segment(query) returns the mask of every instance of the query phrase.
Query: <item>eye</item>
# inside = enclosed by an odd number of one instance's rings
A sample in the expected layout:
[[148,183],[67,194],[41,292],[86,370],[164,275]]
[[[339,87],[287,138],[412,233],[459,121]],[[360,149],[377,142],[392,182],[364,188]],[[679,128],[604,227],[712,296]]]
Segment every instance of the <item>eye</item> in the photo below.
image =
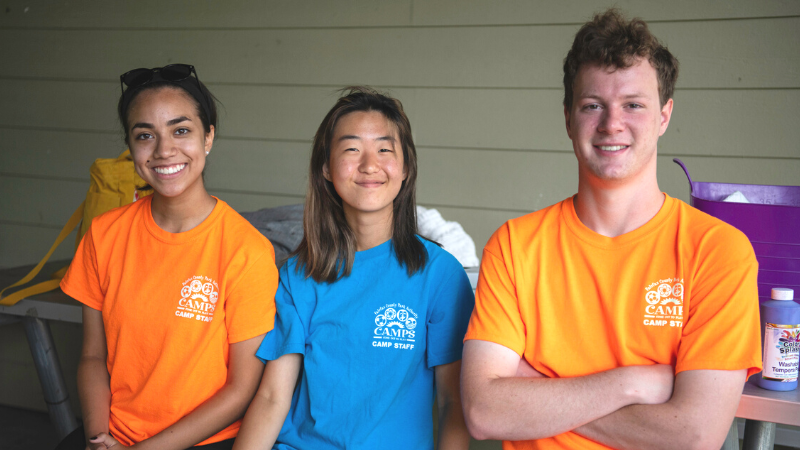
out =
[[149,133],[140,133],[135,136],[136,141],[137,140],[144,140],[152,138],[152,135]]
[[632,109],[637,109],[644,108],[644,105],[637,103],[632,103],[627,106]]
[[349,152],[351,151],[355,152],[359,150],[356,148],[351,148],[353,147],[344,149],[345,152]]
[[384,149],[380,149],[379,152],[392,152],[395,150],[387,148],[382,148]]
[[175,131],[176,136],[177,135],[184,135],[190,132],[191,131],[187,128],[180,128]]
[[599,104],[595,103],[589,103],[591,104],[587,104],[582,107],[583,110],[592,111],[601,109],[601,107]]

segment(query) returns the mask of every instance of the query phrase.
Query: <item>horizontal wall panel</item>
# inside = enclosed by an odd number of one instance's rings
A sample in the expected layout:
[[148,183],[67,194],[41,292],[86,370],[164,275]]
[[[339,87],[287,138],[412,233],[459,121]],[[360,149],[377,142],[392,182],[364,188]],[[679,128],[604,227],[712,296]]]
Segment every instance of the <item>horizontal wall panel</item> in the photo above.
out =
[[307,184],[307,175],[310,156],[310,145],[305,143],[225,140],[218,140],[209,156],[206,168],[206,184],[211,191],[216,188],[223,189],[304,196]]
[[264,27],[311,27],[386,26],[407,25],[411,22],[412,0],[385,0],[378,2],[368,0],[308,1],[277,0],[261,1],[231,0],[223,2],[199,2],[192,0],[175,0],[166,2],[157,0],[144,0],[133,3],[96,0],[82,1],[78,4],[68,2],[7,0],[2,3],[6,14],[0,14],[0,26],[29,27],[58,27],[81,28],[89,27],[116,28],[136,27],[141,28],[241,28]]
[[122,140],[121,129],[118,134],[109,133],[77,132],[0,128],[0,140],[2,147],[0,154],[0,173],[9,174],[31,175],[43,177],[70,178],[89,180],[89,168],[96,158],[116,158],[126,147]]
[[[8,63],[0,67],[0,76],[116,80],[118,75],[135,67],[152,67],[174,62],[193,63],[198,69],[200,79],[207,82],[345,85],[357,83],[390,86],[504,87],[555,88],[561,87],[562,63],[577,28],[574,24],[535,27],[503,27],[279,30],[166,30],[0,30],[0,50]],[[795,52],[800,36],[800,17],[735,21],[666,23],[651,25],[654,32],[683,63],[678,86],[687,88],[800,87],[800,59],[785,57]],[[408,67],[416,70],[399,70]]]
[[594,13],[610,7],[618,8],[630,17],[641,17],[649,21],[664,21],[710,19],[727,19],[792,15],[800,15],[800,3],[792,0],[745,1],[713,0],[698,1],[692,0],[675,0],[668,2],[657,0],[609,0],[601,1],[579,0],[567,0],[546,3],[523,0],[505,0],[501,2],[488,2],[484,0],[414,0],[414,25],[462,25],[580,23],[589,20]]
[[[0,222],[21,222],[33,225],[40,225],[52,227],[62,227],[85,198],[89,185],[88,175],[86,182],[80,182],[0,176],[0,192],[4,192],[0,197]],[[53,234],[52,242],[58,234],[58,230],[52,230]]]
[[800,14],[798,2],[790,0],[769,0],[756,2],[712,0],[703,2],[680,0],[667,3],[656,0],[624,0],[606,1],[574,0],[546,3],[518,0],[491,2],[476,0],[401,0],[375,2],[366,0],[310,1],[297,2],[284,0],[254,1],[199,2],[187,0],[165,2],[154,0],[140,1],[133,3],[116,3],[97,0],[81,2],[82,8],[68,2],[10,0],[4,2],[5,14],[0,15],[0,26],[29,27],[82,27],[207,28],[295,27],[353,27],[415,25],[429,26],[448,25],[579,23],[588,19],[594,11],[615,6],[630,14],[652,20],[718,19],[791,15]]
[[577,164],[574,156],[569,153],[491,152],[477,150],[431,149],[421,148],[419,152],[419,170],[417,196],[419,203],[481,208],[521,210],[521,212],[536,210],[572,195],[577,189]]
[[[564,126],[560,91],[509,90],[391,89],[391,93],[405,103],[418,146],[572,151]],[[677,154],[779,157],[800,158],[800,128],[796,126],[796,118],[800,116],[800,90],[718,90],[700,91],[685,90],[676,92],[674,109],[670,127],[659,143],[662,153]],[[225,106],[219,136],[310,142],[322,118],[335,101],[336,95],[331,89],[269,86],[226,86],[211,86]],[[4,98],[7,108],[0,109],[0,127],[31,127],[44,126],[71,129],[99,129],[115,134],[119,129],[113,114],[114,88],[108,83],[5,80],[0,85],[0,98]],[[81,114],[65,114],[51,107],[56,95]]]
[[[58,235],[59,229],[16,224],[0,223],[0,269],[15,267],[30,264],[37,264],[50,248]],[[69,259],[74,255],[75,247],[75,238],[74,233],[67,237],[50,259],[55,260]],[[30,201],[37,201],[35,198]]]

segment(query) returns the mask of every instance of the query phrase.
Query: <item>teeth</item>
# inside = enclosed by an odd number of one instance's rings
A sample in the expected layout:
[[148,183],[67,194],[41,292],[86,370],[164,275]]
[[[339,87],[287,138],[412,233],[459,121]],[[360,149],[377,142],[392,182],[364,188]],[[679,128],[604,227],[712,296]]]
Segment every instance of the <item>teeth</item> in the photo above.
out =
[[604,151],[617,151],[628,147],[623,145],[618,145],[616,146],[599,146],[600,149]]
[[155,171],[160,174],[167,175],[176,173],[180,171],[184,168],[185,168],[186,164],[184,163],[185,164],[173,165],[175,166],[162,167],[158,167],[154,168]]

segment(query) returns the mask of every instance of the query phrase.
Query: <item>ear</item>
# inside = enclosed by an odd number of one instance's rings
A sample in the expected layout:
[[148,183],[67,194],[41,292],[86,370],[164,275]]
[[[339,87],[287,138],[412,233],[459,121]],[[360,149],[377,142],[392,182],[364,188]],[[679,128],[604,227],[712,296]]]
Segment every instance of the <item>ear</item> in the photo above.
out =
[[332,182],[329,171],[329,166],[327,162],[323,165],[322,172],[323,176],[327,181]]
[[667,129],[670,121],[673,108],[673,99],[669,99],[666,103],[661,110],[661,122],[660,126],[659,137],[663,135]]
[[207,155],[210,152],[213,145],[214,138],[215,134],[215,127],[212,125],[210,125],[210,131],[207,133],[205,135],[204,149]]
[[566,130],[569,138],[572,139],[571,130],[570,117],[570,113],[569,109],[567,105],[564,105],[564,111]]

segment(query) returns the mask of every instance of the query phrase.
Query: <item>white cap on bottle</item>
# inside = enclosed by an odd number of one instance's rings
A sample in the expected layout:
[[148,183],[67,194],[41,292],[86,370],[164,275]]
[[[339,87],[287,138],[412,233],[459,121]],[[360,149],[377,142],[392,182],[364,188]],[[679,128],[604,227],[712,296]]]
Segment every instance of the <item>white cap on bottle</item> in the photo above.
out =
[[771,293],[771,298],[774,300],[793,300],[793,289],[787,288],[772,288]]

